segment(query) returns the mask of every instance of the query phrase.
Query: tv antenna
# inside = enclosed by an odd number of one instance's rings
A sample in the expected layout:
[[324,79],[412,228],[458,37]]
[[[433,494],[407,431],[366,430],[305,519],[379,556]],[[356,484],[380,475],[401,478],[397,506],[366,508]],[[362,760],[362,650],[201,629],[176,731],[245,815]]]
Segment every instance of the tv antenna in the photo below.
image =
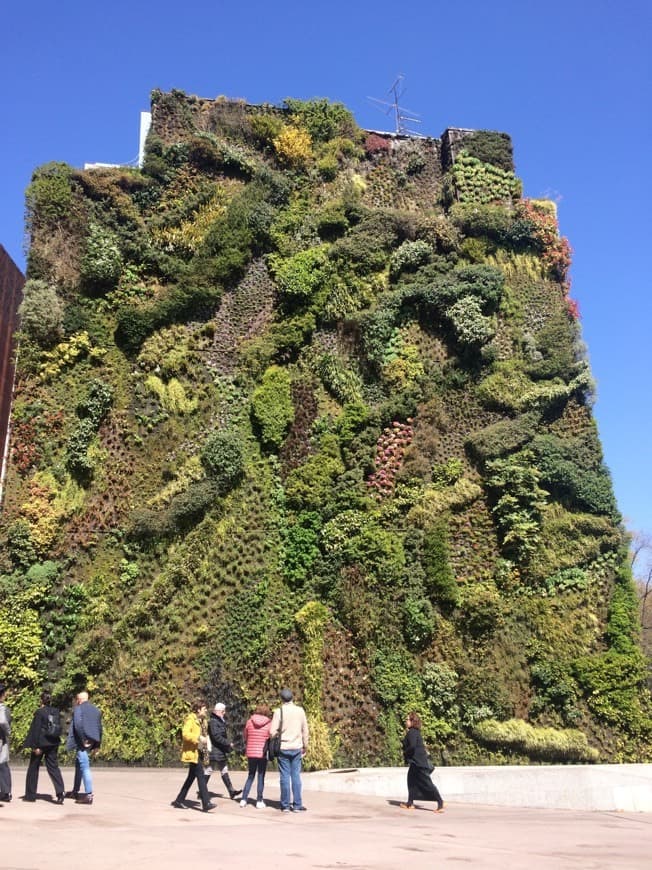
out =
[[408,123],[415,124],[420,124],[421,120],[417,113],[400,105],[399,101],[405,92],[404,80],[405,76],[400,72],[388,92],[393,98],[392,102],[385,100],[381,100],[371,97],[367,98],[376,104],[378,108],[385,107],[382,111],[387,115],[393,112],[395,120],[395,132],[397,135],[416,136],[422,135],[408,128]]

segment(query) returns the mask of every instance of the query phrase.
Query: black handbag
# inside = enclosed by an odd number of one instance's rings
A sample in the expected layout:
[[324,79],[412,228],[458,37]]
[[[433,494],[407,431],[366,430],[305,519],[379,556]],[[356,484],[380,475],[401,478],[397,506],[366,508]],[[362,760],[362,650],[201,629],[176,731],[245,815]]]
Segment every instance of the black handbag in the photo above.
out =
[[281,706],[280,711],[280,722],[278,732],[272,737],[271,735],[268,740],[267,757],[269,761],[277,759],[280,754],[281,748],[281,741],[283,725],[283,712]]

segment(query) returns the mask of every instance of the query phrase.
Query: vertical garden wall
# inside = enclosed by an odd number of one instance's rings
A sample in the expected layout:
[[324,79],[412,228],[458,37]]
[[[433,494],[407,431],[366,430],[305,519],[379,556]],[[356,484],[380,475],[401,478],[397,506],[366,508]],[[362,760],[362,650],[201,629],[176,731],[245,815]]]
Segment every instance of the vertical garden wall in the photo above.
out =
[[152,94],[153,121],[143,168],[81,170],[56,162],[37,168],[26,194],[30,245],[7,492],[0,524],[0,675],[12,688],[19,737],[44,683],[64,706],[84,686],[105,711],[108,758],[162,762],[176,755],[176,730],[187,701],[201,689],[229,704],[236,728],[254,704],[275,700],[281,684],[290,684],[307,708],[315,736],[311,765],[397,763],[403,716],[412,708],[422,714],[427,742],[455,763],[648,759],[651,720],[626,543],[591,408],[593,386],[569,285],[570,246],[558,233],[554,203],[523,198],[508,135],[486,131],[447,131],[441,141],[364,132],[344,106],[324,100],[289,100],[281,107],[197,99],[175,91]]

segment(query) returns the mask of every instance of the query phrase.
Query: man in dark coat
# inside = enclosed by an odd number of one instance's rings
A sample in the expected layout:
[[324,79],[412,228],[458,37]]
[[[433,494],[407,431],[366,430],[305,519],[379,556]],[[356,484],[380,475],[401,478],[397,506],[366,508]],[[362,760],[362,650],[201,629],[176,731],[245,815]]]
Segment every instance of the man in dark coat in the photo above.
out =
[[11,715],[9,710],[4,703],[7,690],[5,684],[0,684],[0,801],[9,802],[12,798],[12,782],[11,773],[9,765],[9,744],[11,732]]
[[208,725],[208,733],[211,745],[210,754],[210,760],[220,771],[222,780],[228,791],[230,799],[234,799],[242,793],[241,789],[235,789],[230,778],[227,760],[229,755],[233,749],[233,744],[228,738],[225,717],[226,708],[224,703],[218,702],[211,713]]
[[[78,803],[93,804],[93,786],[90,765],[90,755],[99,748],[102,738],[102,720],[100,710],[88,701],[88,692],[80,692],[77,696],[66,744],[67,749],[76,751],[75,775],[73,791],[66,794],[67,797],[74,797]],[[85,794],[80,794],[79,789],[83,779]]]
[[58,762],[58,752],[61,736],[60,713],[56,707],[51,706],[51,695],[45,691],[41,693],[41,705],[35,713],[28,733],[23,746],[32,750],[26,777],[24,801],[35,802],[37,789],[39,772],[41,761],[45,760],[46,768],[55,790],[57,803],[62,804],[64,800],[64,785]]

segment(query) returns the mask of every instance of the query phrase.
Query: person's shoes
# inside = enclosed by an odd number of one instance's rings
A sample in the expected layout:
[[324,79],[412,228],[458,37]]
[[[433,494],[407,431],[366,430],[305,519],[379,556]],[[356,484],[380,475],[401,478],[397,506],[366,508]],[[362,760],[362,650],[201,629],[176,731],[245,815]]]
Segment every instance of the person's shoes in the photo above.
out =
[[28,796],[26,795],[23,797],[23,801],[26,802],[34,802],[36,801],[36,797],[32,796]]
[[289,813],[290,811],[290,809],[286,807],[287,808],[282,808],[281,811],[283,813]]
[[79,795],[76,800],[76,803],[80,804],[89,805],[93,804],[93,796],[92,792],[87,794]]
[[3,793],[1,794],[0,795],[0,801],[7,803],[12,801],[12,795],[9,793]]
[[61,794],[57,794],[55,803],[61,806],[64,802],[64,797],[65,797],[64,793],[59,793]]
[[247,801],[243,799],[244,800],[240,800],[239,804],[241,808],[246,808],[247,806]]
[[71,790],[64,793],[65,798],[77,800],[79,794],[77,791],[73,791]]
[[230,799],[235,800],[238,796],[242,794],[242,789],[238,789],[240,790],[233,790],[229,793]]
[[202,808],[203,813],[204,812],[208,812],[216,808],[216,804],[209,802],[207,805]]
[[433,810],[433,812],[438,813],[443,813],[445,812],[444,807],[444,805],[442,804]]
[[303,806],[293,806],[290,808],[292,812],[303,812],[308,811],[306,807],[302,805]]
[[181,801],[177,799],[175,799],[175,800],[171,802],[171,806],[175,808],[185,810],[189,809],[184,802]]
[[415,808],[413,804],[401,803],[400,804],[400,808],[406,810],[414,810]]
[[266,808],[266,805],[264,801],[262,800],[260,800],[256,802],[256,808],[258,809],[262,809]]

